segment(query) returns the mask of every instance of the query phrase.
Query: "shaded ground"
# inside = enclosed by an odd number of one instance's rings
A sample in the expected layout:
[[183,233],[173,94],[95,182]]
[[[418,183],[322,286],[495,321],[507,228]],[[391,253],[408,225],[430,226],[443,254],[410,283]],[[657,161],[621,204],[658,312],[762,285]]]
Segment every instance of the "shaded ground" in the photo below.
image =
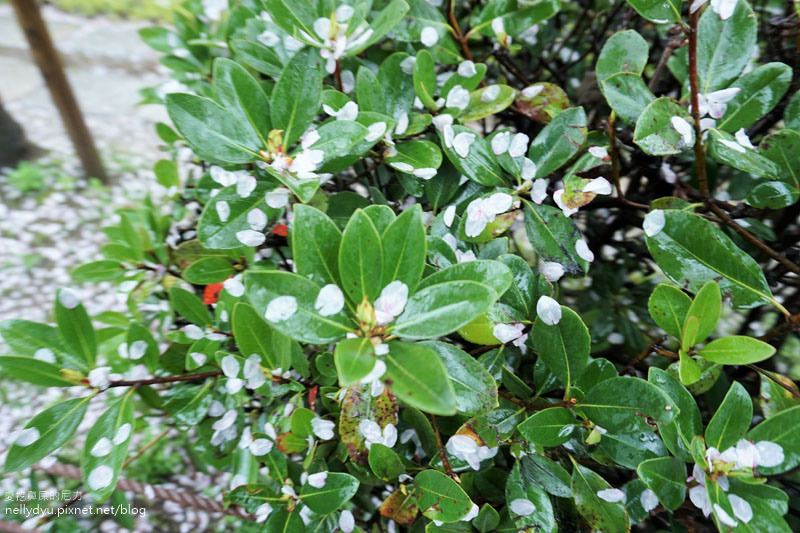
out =
[[[100,18],[85,19],[45,8],[44,13],[54,41],[64,57],[70,81],[106,164],[115,181],[109,188],[94,187],[81,178],[71,145],[41,77],[31,60],[10,6],[4,4],[0,9],[0,95],[6,108],[23,127],[29,139],[44,150],[54,165],[34,165],[44,184],[42,193],[21,193],[0,173],[0,320],[11,317],[47,320],[56,286],[70,285],[68,271],[80,263],[97,257],[97,251],[104,238],[100,230],[117,207],[144,194],[153,184],[150,168],[158,156],[158,140],[153,129],[155,122],[167,119],[164,110],[157,106],[137,106],[139,89],[163,82],[167,77],[158,67],[156,55],[139,40],[137,30],[144,24]],[[80,289],[91,311],[114,307],[115,295],[109,287],[90,286]]]

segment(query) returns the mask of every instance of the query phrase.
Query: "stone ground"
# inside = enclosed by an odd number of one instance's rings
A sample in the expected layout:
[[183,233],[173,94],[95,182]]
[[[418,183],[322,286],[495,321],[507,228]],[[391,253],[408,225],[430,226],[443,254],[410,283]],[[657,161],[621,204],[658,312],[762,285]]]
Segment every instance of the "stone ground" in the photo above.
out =
[[[7,182],[10,169],[0,169],[0,319],[18,318],[49,322],[56,287],[71,286],[81,297],[91,313],[123,306],[111,285],[75,287],[68,274],[73,267],[96,258],[105,238],[101,228],[112,220],[114,210],[147,194],[159,193],[150,169],[159,156],[159,141],[153,129],[154,123],[167,119],[164,109],[157,106],[137,106],[140,89],[165,82],[169,75],[158,66],[157,55],[139,41],[137,30],[145,24],[99,18],[81,18],[46,7],[43,12],[54,40],[66,63],[67,73],[113,182],[102,188],[82,178],[70,143],[39,73],[31,60],[9,5],[0,5],[0,96],[6,108],[25,129],[27,137],[47,154],[35,164],[46,181],[42,190],[24,194]],[[85,394],[85,390],[38,389],[4,380],[0,382],[0,458],[23,426],[41,408],[66,395]],[[148,519],[138,519],[135,530],[203,531],[217,517],[185,510],[178,505],[147,500],[137,502],[148,509]],[[175,488],[189,487],[192,492],[212,484],[206,475],[186,472],[162,486]],[[0,476],[0,493],[30,490],[30,478],[25,474]],[[77,451],[85,433],[103,409],[103,402],[93,402],[69,451]],[[123,531],[108,519],[100,527],[101,531]],[[158,526],[153,524],[150,512],[156,512]]]
[[[0,96],[6,108],[26,130],[27,137],[44,150],[46,159],[58,163],[45,171],[47,184],[43,193],[23,194],[9,185],[0,171],[0,319],[13,318],[47,320],[56,286],[70,285],[69,270],[80,263],[96,258],[104,237],[100,230],[117,207],[146,193],[154,184],[150,170],[159,157],[158,141],[152,125],[166,119],[166,113],[161,106],[138,106],[140,89],[161,83],[167,79],[167,73],[158,66],[158,56],[139,40],[137,32],[145,23],[72,16],[47,7],[43,11],[53,39],[64,59],[69,79],[113,181],[108,188],[93,187],[81,178],[69,179],[81,175],[71,145],[41,76],[30,58],[24,38],[18,27],[10,6],[3,4],[0,8]],[[116,297],[108,286],[77,287],[90,310],[100,310],[115,305]]]

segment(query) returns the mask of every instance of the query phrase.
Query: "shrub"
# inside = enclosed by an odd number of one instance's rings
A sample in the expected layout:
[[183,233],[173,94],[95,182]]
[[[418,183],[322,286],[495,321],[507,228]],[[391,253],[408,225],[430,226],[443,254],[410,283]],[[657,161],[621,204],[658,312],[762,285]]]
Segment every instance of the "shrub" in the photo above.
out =
[[110,496],[128,456],[143,446],[144,416],[162,418],[194,467],[231,473],[223,498],[272,531],[507,531],[704,529],[790,531],[788,497],[799,489],[793,471],[800,463],[800,390],[784,373],[798,345],[798,187],[800,115],[796,73],[780,59],[796,61],[790,3],[737,1],[559,2],[555,0],[502,0],[487,2],[249,0],[227,10],[226,2],[191,2],[175,15],[175,29],[149,28],[141,33],[175,75],[173,83],[145,92],[145,101],[164,101],[175,128],[162,123],[157,130],[173,155],[155,164],[156,179],[170,191],[165,207],[153,202],[122,212],[100,260],[76,269],[76,281],[117,280],[128,297],[129,312],[90,316],[74,293],[63,288],[55,301],[55,327],[9,320],[1,330],[14,355],[0,359],[5,374],[43,386],[82,386],[82,393],[53,406],[29,421],[5,459],[8,471],[27,468],[67,443],[91,401],[108,405],[87,435],[81,462],[85,490],[99,502]]

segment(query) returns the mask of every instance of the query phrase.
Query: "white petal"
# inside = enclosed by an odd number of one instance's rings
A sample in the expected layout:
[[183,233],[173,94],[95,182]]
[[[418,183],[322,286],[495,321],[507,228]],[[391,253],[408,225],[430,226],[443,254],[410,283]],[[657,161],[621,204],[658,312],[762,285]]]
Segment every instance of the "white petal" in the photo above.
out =
[[694,141],[694,129],[688,121],[681,117],[677,116],[673,116],[670,120],[672,127],[681,135],[684,145],[691,145]]
[[577,254],[583,259],[589,262],[594,261],[595,257],[593,253],[589,248],[587,244],[583,239],[576,240],[575,249]]
[[544,276],[547,281],[554,282],[558,281],[565,273],[564,267],[560,263],[548,261],[544,261],[539,264],[539,272]]
[[376,314],[376,318],[379,324],[384,325],[388,323],[403,312],[407,302],[409,289],[407,285],[400,281],[393,281],[383,288],[379,296],[374,303],[374,309]]
[[359,109],[358,105],[352,101],[348,101],[336,114],[337,120],[348,120],[352,121],[356,119],[358,115]]
[[219,219],[221,222],[225,222],[229,219],[230,213],[230,207],[228,202],[223,200],[215,202],[215,209]]
[[413,175],[420,178],[424,180],[429,180],[436,176],[437,172],[436,168],[429,168],[418,168],[413,170]]
[[343,293],[337,285],[333,284],[328,284],[321,289],[315,301],[315,309],[323,316],[329,316],[337,314],[343,309],[345,301]]
[[520,157],[524,156],[527,150],[527,146],[529,141],[529,137],[523,133],[516,133],[511,140],[508,152],[511,157]]
[[265,242],[266,236],[261,232],[250,229],[237,231],[236,236],[237,240],[246,246],[259,246]]
[[738,525],[737,521],[732,518],[718,503],[713,503],[713,509],[714,513],[719,520],[721,524],[731,527],[735,527]]
[[484,199],[483,207],[490,213],[497,215],[508,211],[512,208],[514,200],[512,196],[506,193],[494,193]]
[[320,473],[310,474],[308,477],[307,481],[309,485],[315,488],[321,488],[325,486],[327,480],[328,474],[327,472],[318,472]]
[[755,149],[755,147],[752,143],[744,128],[740,128],[735,134],[735,136],[737,143],[746,148]]
[[397,117],[396,116],[397,123],[394,131],[396,135],[403,135],[406,131],[408,127],[409,123],[409,118],[408,113],[404,112]]
[[246,174],[240,174],[237,179],[236,189],[237,193],[240,197],[245,198],[249,197],[255,188],[257,184],[256,180],[253,176]]
[[460,157],[465,158],[469,155],[470,147],[476,138],[475,134],[467,132],[461,132],[454,137],[452,142],[453,148]]
[[495,101],[498,97],[500,93],[500,85],[491,85],[486,87],[481,94],[480,101],[486,103]]
[[609,154],[606,148],[601,146],[593,146],[588,149],[589,153],[593,156],[600,159],[605,160],[609,158]]
[[453,121],[453,115],[445,113],[436,116],[432,120],[434,125],[437,130],[442,131],[445,126],[452,125]]
[[355,527],[355,521],[352,512],[348,510],[344,510],[340,515],[338,523],[339,527],[343,533],[352,533]]
[[261,210],[256,208],[248,212],[247,218],[247,222],[253,230],[259,231],[263,229],[266,225],[268,220],[266,214]]
[[131,434],[132,426],[130,423],[126,423],[119,427],[112,440],[114,445],[119,445],[127,441]]
[[719,142],[725,146],[739,153],[746,153],[746,149],[743,146],[736,142],[725,139],[719,139]]
[[399,161],[389,163],[390,166],[402,172],[409,174],[413,173],[414,167],[407,163]]
[[494,154],[499,155],[504,153],[508,151],[511,141],[511,133],[507,131],[504,131],[497,134],[492,138],[491,143],[491,147]]
[[532,85],[527,87],[522,90],[522,96],[528,99],[532,99],[542,93],[546,86],[543,85]]
[[460,63],[457,70],[459,76],[461,76],[465,78],[469,78],[473,76],[477,73],[476,67],[474,62],[469,60],[465,60]]
[[532,200],[537,204],[542,204],[547,196],[547,191],[549,183],[548,180],[541,178],[534,180],[531,196]]
[[548,296],[543,295],[538,299],[536,308],[538,317],[546,324],[552,326],[557,324],[560,322],[562,315],[561,307],[556,300]]
[[601,490],[596,493],[597,497],[607,502],[612,503],[623,502],[625,499],[625,494],[622,490],[615,488],[610,488]]
[[265,314],[266,319],[272,322],[278,322],[286,320],[292,317],[297,310],[297,300],[292,296],[279,296],[269,302]]
[[420,38],[420,42],[427,47],[431,47],[435,45],[438,41],[439,37],[438,33],[434,27],[428,26],[421,31]]
[[384,136],[387,130],[387,123],[382,121],[376,122],[368,126],[368,132],[365,138],[368,142],[372,142],[376,141]]
[[689,491],[689,497],[691,502],[702,511],[705,516],[708,516],[711,512],[711,503],[708,497],[705,486],[699,485],[691,488]]
[[37,441],[40,437],[40,433],[38,429],[34,427],[30,427],[32,428],[27,428],[20,432],[17,438],[15,439],[14,444],[18,446],[26,447],[32,444]]
[[113,469],[106,465],[101,465],[94,468],[89,474],[87,479],[89,487],[93,490],[100,490],[110,485],[113,477]]
[[135,360],[141,359],[145,354],[147,350],[148,346],[147,342],[143,340],[137,340],[130,344],[128,351],[128,355],[130,359]]
[[450,205],[445,209],[443,217],[443,221],[446,227],[451,227],[454,220],[454,217],[456,213],[456,208],[454,205]]
[[241,369],[240,364],[234,355],[226,355],[221,361],[221,366],[223,373],[226,377],[233,378],[237,377]]
[[603,195],[608,195],[612,193],[612,187],[609,181],[602,177],[598,177],[591,180],[583,187],[583,192],[592,193]]
[[471,521],[476,517],[477,517],[479,513],[479,509],[478,505],[473,503],[472,507],[471,507],[470,511],[459,520],[465,522],[469,522]]
[[578,208],[572,208],[566,205],[563,200],[564,189],[559,189],[553,193],[553,199],[556,204],[562,211],[565,216],[570,217],[574,214],[578,212]]
[[785,458],[783,448],[779,445],[775,443],[767,441],[761,441],[756,443],[756,447],[758,452],[758,466],[769,467],[774,467],[783,463]]
[[469,92],[460,85],[456,85],[448,92],[445,104],[447,108],[455,108],[461,110],[465,109],[469,104]]
[[653,491],[649,489],[645,489],[640,496],[640,502],[643,508],[646,512],[650,512],[658,506],[659,502],[657,495]]
[[748,502],[742,498],[734,494],[730,494],[728,497],[735,517],[745,523],[749,523],[753,516],[752,508]]
[[288,204],[289,198],[289,189],[282,187],[277,188],[265,193],[265,200],[268,206],[277,209],[282,208]]
[[67,309],[73,309],[80,305],[81,301],[77,294],[71,290],[65,288],[59,290],[58,295],[58,299],[60,304]]
[[334,435],[333,430],[336,423],[317,417],[311,421],[312,429],[313,433],[322,440],[328,440],[332,439]]
[[524,329],[524,324],[510,324],[498,323],[493,328],[492,332],[494,337],[504,344],[508,343],[522,336]]
[[95,444],[92,448],[90,452],[92,456],[97,457],[103,457],[108,455],[111,451],[113,447],[111,440],[106,437],[101,437]]
[[514,500],[510,502],[509,507],[512,513],[519,516],[528,516],[532,514],[536,511],[536,507],[531,501],[527,499],[520,498]]
[[[533,161],[526,157],[524,157],[522,161],[521,176],[523,180],[530,180],[534,178],[537,171],[537,166]],[[545,186],[545,194],[546,192],[546,184]]]
[[235,277],[226,280],[223,284],[224,289],[232,296],[236,297],[240,297],[244,294],[245,288],[242,282]]
[[643,227],[645,234],[650,237],[654,237],[661,232],[665,225],[665,215],[663,211],[657,209],[649,212],[644,218]]

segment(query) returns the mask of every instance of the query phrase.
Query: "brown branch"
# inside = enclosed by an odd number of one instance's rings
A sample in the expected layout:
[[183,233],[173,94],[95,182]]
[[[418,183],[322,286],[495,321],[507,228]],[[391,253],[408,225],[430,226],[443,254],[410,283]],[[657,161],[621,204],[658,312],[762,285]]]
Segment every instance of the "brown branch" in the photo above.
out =
[[705,153],[703,145],[702,136],[701,120],[699,108],[699,84],[697,51],[698,39],[698,26],[701,9],[690,15],[689,40],[689,72],[692,110],[691,111],[694,123],[695,139],[694,145],[696,170],[701,194],[704,198],[709,198],[710,192],[705,159]]
[[469,48],[466,36],[463,34],[455,14],[455,0],[448,0],[448,4],[447,8],[449,24],[453,30],[455,39],[459,44],[461,48],[463,56],[468,60],[472,60],[473,56]]
[[453,470],[446,453],[438,427],[435,415],[431,415],[431,419],[439,452],[443,465],[448,476],[455,479],[457,477]]
[[617,144],[616,131],[616,114],[612,111],[609,117],[607,131],[611,150],[610,154],[612,170],[612,178],[617,194],[618,199],[622,204],[639,209],[649,210],[649,205],[631,201],[627,199],[621,185],[619,153]]
[[213,377],[217,377],[222,375],[222,370],[216,370],[201,373],[177,375],[151,378],[139,380],[119,380],[113,381],[109,384],[109,388],[113,387],[134,386],[140,386],[179,382],[185,382],[198,381]]

